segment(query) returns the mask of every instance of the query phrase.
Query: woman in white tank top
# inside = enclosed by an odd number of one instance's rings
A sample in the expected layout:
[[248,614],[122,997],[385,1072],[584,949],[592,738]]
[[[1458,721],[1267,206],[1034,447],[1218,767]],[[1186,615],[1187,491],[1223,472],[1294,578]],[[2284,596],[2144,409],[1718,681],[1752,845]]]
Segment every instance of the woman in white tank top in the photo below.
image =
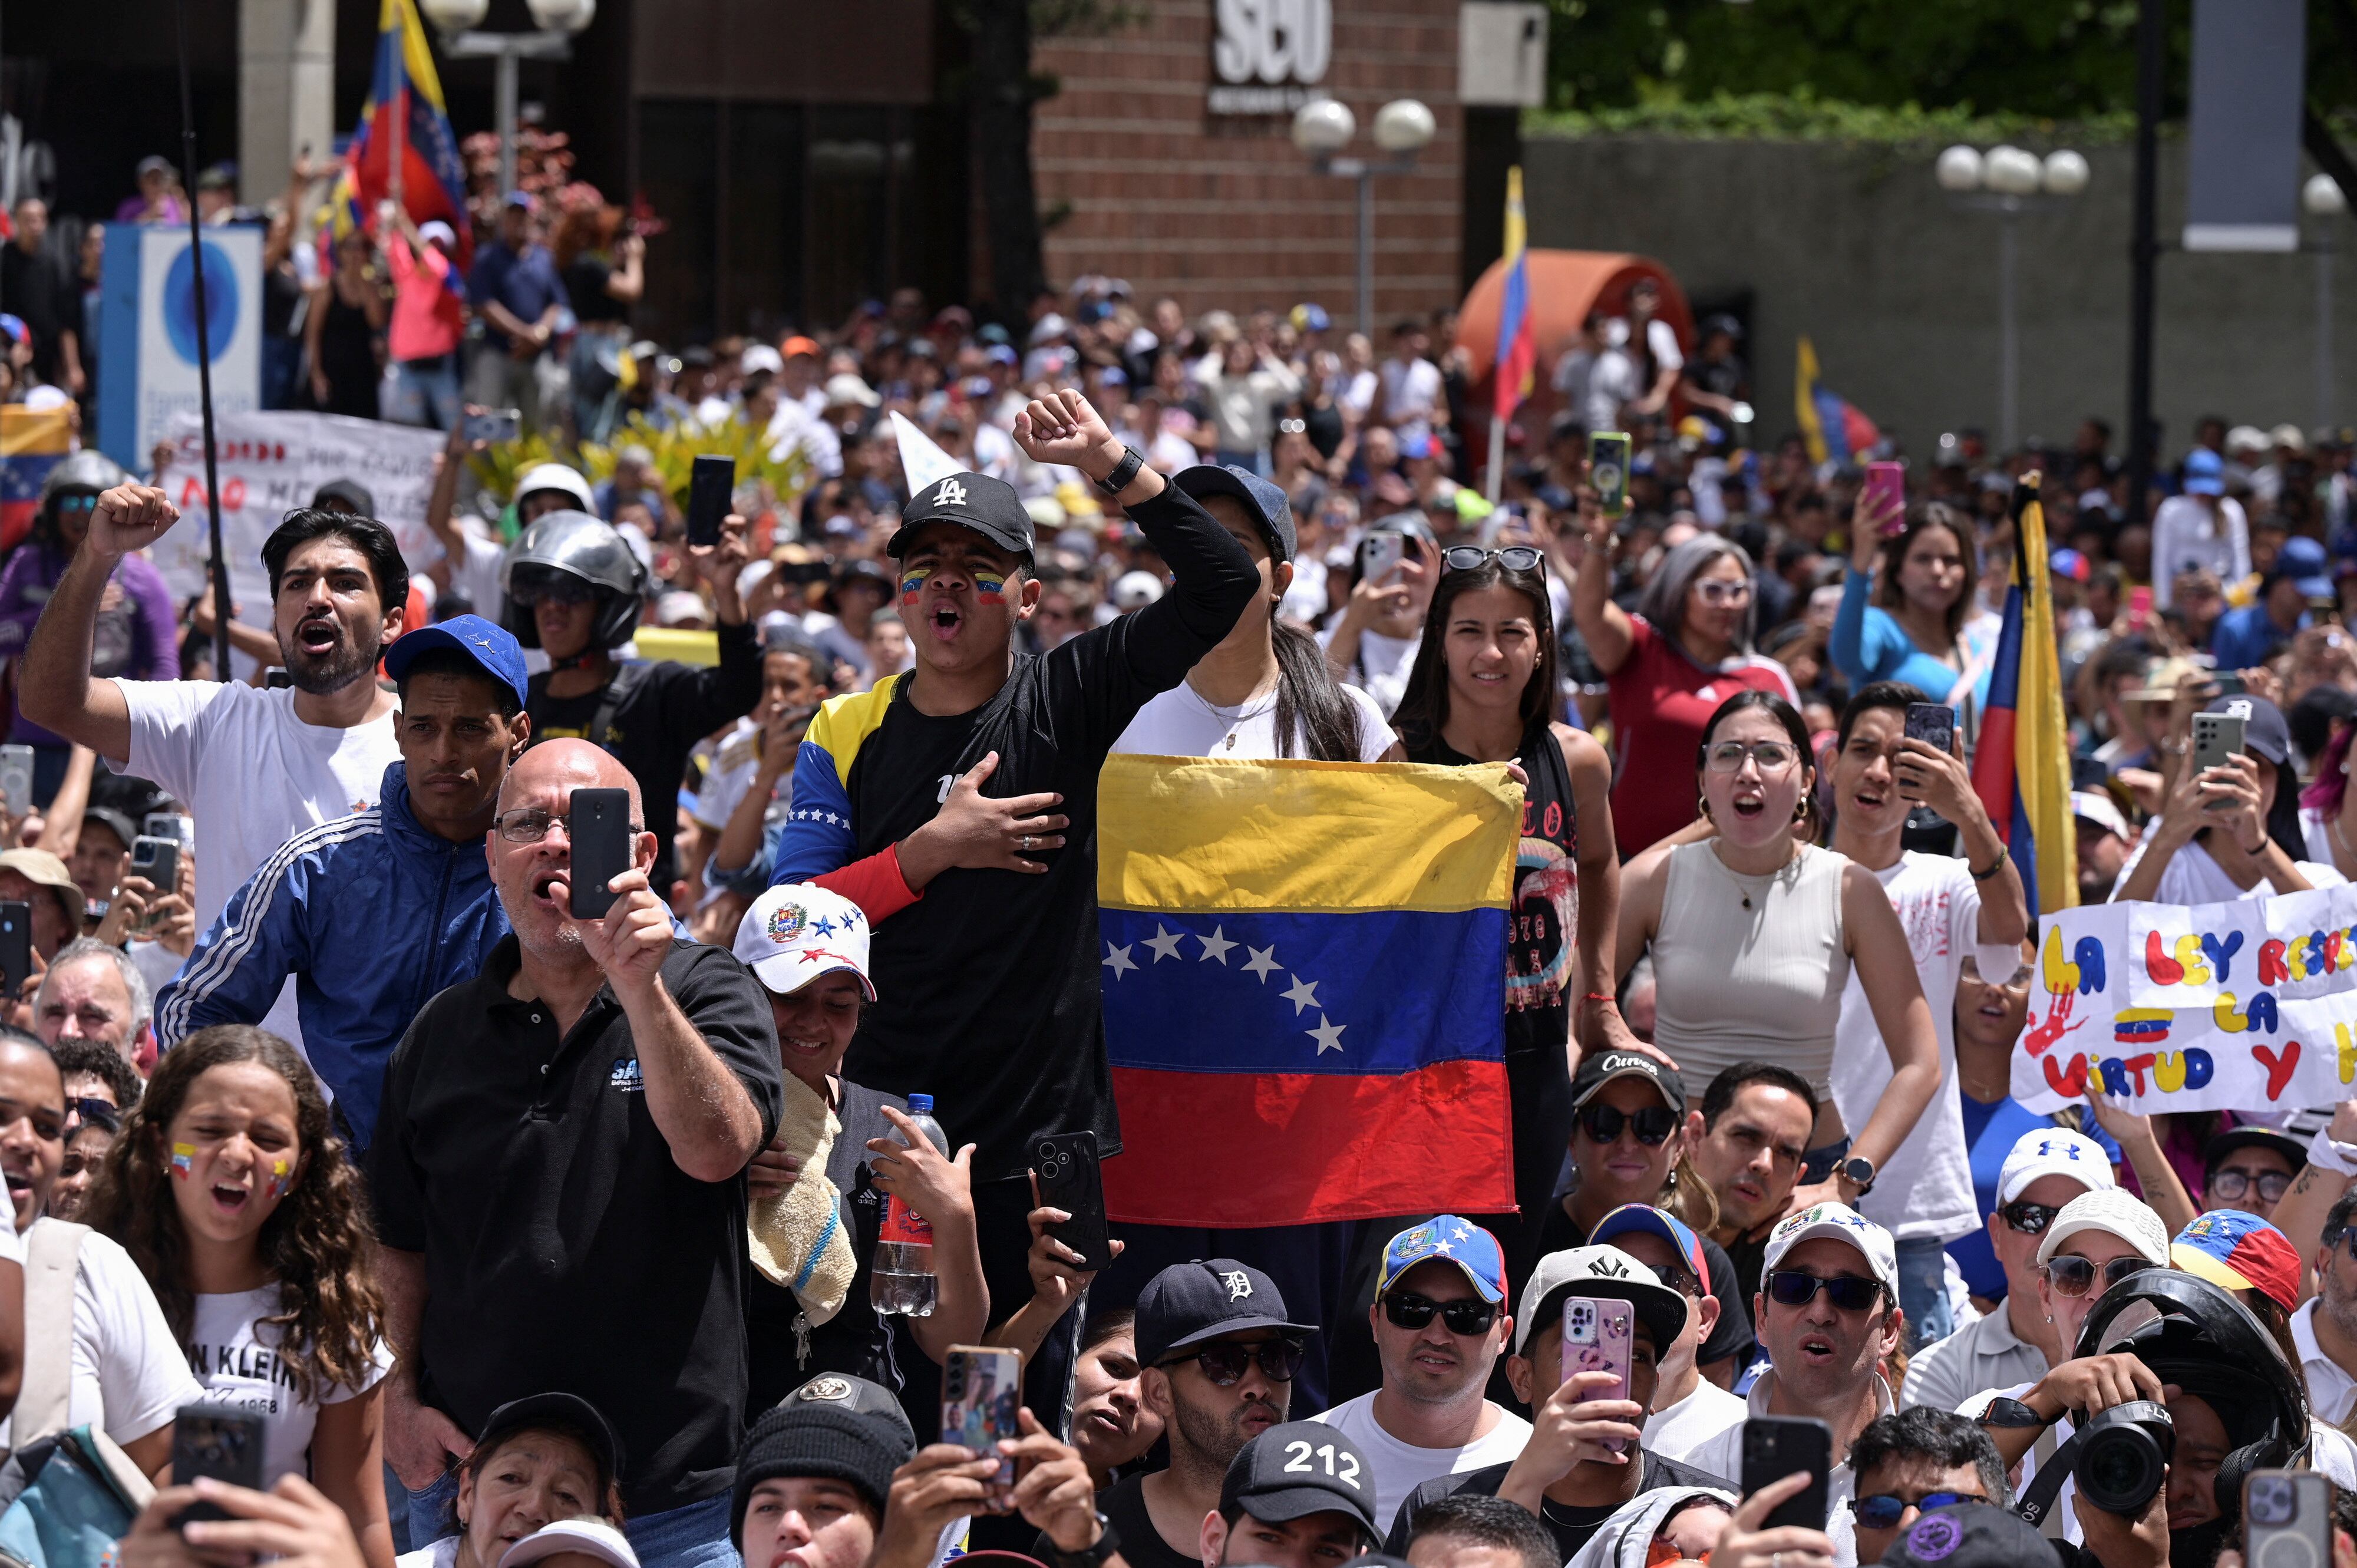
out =
[[[1782,699],[1753,690],[1730,698],[1711,716],[1697,761],[1702,820],[1638,857],[1623,872],[1618,959],[1623,975],[1650,945],[1657,986],[1655,1044],[1698,1094],[1719,1071],[1740,1061],[1763,1060],[1789,1068],[1809,1080],[1820,1098],[1813,1150],[1851,1138],[1849,1155],[1879,1167],[1909,1135],[1941,1079],[1934,1026],[1904,933],[1887,896],[1872,875],[1804,836],[1814,779],[1803,720]],[[1845,1128],[1829,1086],[1835,1023],[1853,963],[1891,1059],[1894,1076],[1862,1129]],[[1793,1192],[1793,1208],[1824,1199],[1855,1203],[1861,1186],[1840,1165],[1828,1180]]]

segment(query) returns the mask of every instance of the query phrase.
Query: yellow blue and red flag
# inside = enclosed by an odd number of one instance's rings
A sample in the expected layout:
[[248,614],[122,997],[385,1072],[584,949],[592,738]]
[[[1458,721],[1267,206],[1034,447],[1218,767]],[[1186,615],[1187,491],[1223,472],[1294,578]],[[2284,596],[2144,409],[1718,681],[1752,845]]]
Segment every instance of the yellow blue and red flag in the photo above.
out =
[[1526,221],[1522,169],[1517,165],[1508,170],[1503,245],[1505,270],[1495,362],[1493,409],[1498,420],[1508,419],[1532,391],[1536,358],[1534,320],[1531,305],[1526,248]]
[[413,0],[381,0],[379,28],[370,91],[331,197],[331,234],[337,240],[373,223],[378,203],[392,195],[393,158],[400,157],[402,205],[414,223],[439,220],[450,224],[457,238],[456,264],[447,281],[454,289],[471,261],[472,236],[466,206],[466,177],[425,32]]
[[2032,917],[2072,907],[2077,902],[2075,829],[2070,807],[2071,760],[2061,702],[2060,668],[2042,509],[2037,498],[2040,477],[2033,471],[2018,481],[2014,493],[2015,557],[2002,618],[2002,628],[1974,759],[1974,786],[2019,871]]
[[1812,340],[1806,336],[1799,338],[1796,357],[1796,414],[1812,463],[1851,463],[1881,440],[1878,426],[1863,412],[1822,384],[1817,359]]
[[1126,1222],[1239,1228],[1434,1211],[1495,1212],[1512,1208],[1511,1119],[1503,1050],[1506,941],[1521,805],[1501,765],[1471,768],[1113,756],[1099,782],[1098,879],[1103,1026],[1125,1151],[1103,1167],[1108,1214]]
[[0,405],[0,552],[14,549],[27,535],[37,512],[42,488],[55,465],[72,451],[72,434],[66,408],[29,411],[17,404]]

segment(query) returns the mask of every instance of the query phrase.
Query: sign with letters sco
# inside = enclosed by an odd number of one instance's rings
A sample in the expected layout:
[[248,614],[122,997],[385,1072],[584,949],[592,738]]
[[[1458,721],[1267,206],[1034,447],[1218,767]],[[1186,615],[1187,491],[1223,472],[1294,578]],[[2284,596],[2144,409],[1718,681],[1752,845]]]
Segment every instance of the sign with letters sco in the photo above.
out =
[[1212,44],[1214,78],[1206,103],[1210,113],[1227,115],[1288,115],[1307,102],[1329,96],[1320,88],[1331,59],[1333,0],[1216,0]]
[[2352,1096],[2357,1079],[2357,886],[2188,908],[2135,901],[2061,911],[2048,921],[2031,984],[2027,1023],[2012,1064],[2013,1096],[2033,1110],[2050,1112],[2098,1090],[2133,1112],[2291,1109],[2326,1105]]

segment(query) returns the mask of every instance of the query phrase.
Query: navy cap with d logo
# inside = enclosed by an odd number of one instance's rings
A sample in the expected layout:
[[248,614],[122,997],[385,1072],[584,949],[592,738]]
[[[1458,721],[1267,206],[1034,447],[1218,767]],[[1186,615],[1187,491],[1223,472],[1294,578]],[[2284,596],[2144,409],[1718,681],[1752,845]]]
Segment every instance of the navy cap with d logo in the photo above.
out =
[[1315,1326],[1287,1321],[1286,1305],[1275,1283],[1265,1273],[1232,1259],[1212,1259],[1171,1265],[1158,1273],[1142,1290],[1135,1307],[1135,1338],[1140,1366],[1161,1366],[1175,1352],[1225,1335],[1249,1329],[1270,1328],[1308,1333]]
[[1370,1547],[1383,1539],[1374,1518],[1376,1480],[1364,1457],[1340,1430],[1318,1421],[1300,1421],[1271,1427],[1248,1442],[1227,1468],[1219,1508],[1223,1516],[1243,1513],[1267,1523],[1284,1523],[1329,1511],[1345,1513],[1360,1527]]

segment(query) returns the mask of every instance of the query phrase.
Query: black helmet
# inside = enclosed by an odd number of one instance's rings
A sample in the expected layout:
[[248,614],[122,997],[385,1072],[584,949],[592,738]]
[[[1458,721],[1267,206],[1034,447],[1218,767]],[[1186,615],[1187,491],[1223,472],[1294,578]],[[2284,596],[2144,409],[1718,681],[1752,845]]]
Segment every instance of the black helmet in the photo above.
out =
[[590,638],[593,647],[608,650],[628,641],[637,628],[648,573],[616,529],[584,511],[565,510],[544,514],[524,531],[507,553],[501,566],[502,623],[528,649],[541,646],[531,603],[549,582],[559,579],[591,588],[599,610]]
[[86,449],[63,456],[52,467],[44,483],[39,496],[41,509],[47,510],[55,496],[70,489],[101,492],[128,483],[128,476],[116,463],[100,452]]

